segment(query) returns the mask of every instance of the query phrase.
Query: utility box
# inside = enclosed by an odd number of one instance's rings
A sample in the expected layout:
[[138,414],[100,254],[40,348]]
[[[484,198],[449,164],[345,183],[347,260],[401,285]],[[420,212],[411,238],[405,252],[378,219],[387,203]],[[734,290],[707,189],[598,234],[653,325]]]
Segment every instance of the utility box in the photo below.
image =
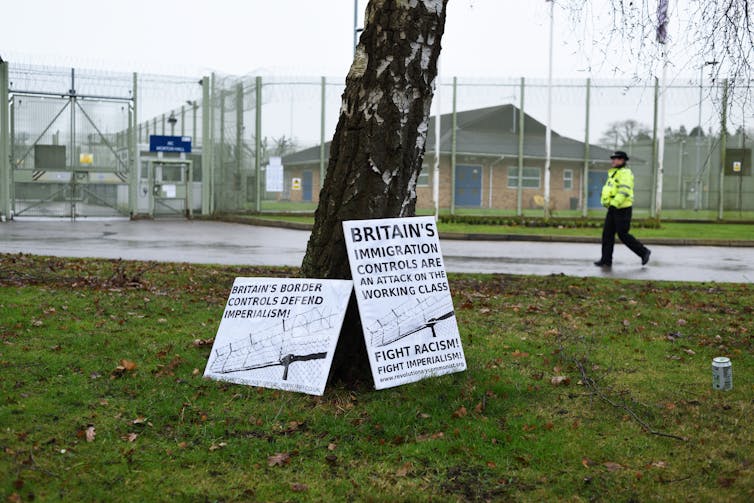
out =
[[751,176],[751,161],[752,155],[750,148],[728,148],[726,151],[726,155],[725,176]]
[[62,145],[50,145],[36,144],[34,147],[34,169],[38,171],[47,171],[66,170],[67,165],[66,158],[66,146]]

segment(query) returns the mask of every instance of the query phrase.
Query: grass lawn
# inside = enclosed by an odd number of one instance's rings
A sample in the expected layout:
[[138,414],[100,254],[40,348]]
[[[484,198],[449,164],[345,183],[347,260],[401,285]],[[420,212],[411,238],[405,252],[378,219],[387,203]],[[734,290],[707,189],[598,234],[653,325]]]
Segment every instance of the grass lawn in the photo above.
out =
[[[461,373],[378,392],[364,385],[354,391],[333,383],[322,398],[209,381],[201,377],[232,279],[237,276],[292,276],[296,269],[204,266],[0,255],[0,496],[9,501],[189,501],[467,501],[472,500],[751,501],[754,496],[754,389],[753,384],[754,286],[741,284],[635,282],[588,278],[451,275],[451,286],[469,369]],[[735,390],[717,393],[711,389],[710,359],[723,354],[732,357]]]
[[[634,228],[633,233],[640,238],[710,239],[727,240],[754,240],[754,225],[742,224],[696,223],[662,223],[661,228],[657,229]],[[461,223],[439,223],[440,232],[491,234],[541,235],[556,236],[585,236],[597,238],[601,236],[601,228],[574,228],[534,227],[491,225],[476,225]],[[262,215],[257,218],[300,223],[313,224],[314,220],[313,216],[299,215]]]

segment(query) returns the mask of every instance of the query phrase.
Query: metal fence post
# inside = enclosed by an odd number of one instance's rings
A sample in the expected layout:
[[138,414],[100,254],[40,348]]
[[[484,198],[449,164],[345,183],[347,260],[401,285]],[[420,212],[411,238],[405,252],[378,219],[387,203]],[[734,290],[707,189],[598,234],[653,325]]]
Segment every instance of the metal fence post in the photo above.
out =
[[728,79],[723,79],[721,109],[720,153],[720,166],[719,183],[718,220],[724,219],[724,187],[726,160],[727,138],[727,117],[728,95]]
[[258,75],[255,79],[255,176],[255,208],[256,212],[261,212],[261,172],[262,154],[261,150],[262,142],[261,136],[262,132],[261,118],[262,94],[262,77]]
[[451,191],[450,198],[450,213],[451,215],[455,214],[455,199],[456,177],[456,158],[457,136],[457,77],[453,76],[452,104],[452,113],[451,136],[451,158],[450,187]]
[[[656,200],[657,178],[657,171],[658,167],[657,156],[658,126],[658,110],[659,88],[659,79],[655,77],[653,107],[653,125],[652,148],[651,180],[650,197],[650,215],[652,218],[656,217]],[[664,132],[659,132],[660,134],[664,134]]]
[[201,81],[202,83],[202,148],[201,153],[202,177],[202,215],[208,215],[212,213],[211,206],[212,179],[211,170],[212,157],[211,156],[211,131],[210,112],[211,108],[210,85],[210,77],[204,76]]
[[185,136],[185,106],[181,104],[180,119],[181,125],[180,132],[181,136]]
[[139,167],[139,136],[136,132],[137,127],[140,131],[138,124],[138,76],[135,71],[132,76],[132,110],[130,128],[132,129],[132,133],[129,138],[129,157],[130,161],[128,178],[129,182],[129,213],[132,217],[138,213],[137,202]]
[[244,109],[243,102],[243,86],[242,82],[238,82],[236,88],[236,142],[235,146],[236,168],[236,178],[234,181],[238,183],[237,190],[237,203],[235,210],[242,209],[246,202],[246,179],[242,163],[242,159],[243,151],[242,147],[244,126],[243,113]]
[[12,216],[11,211],[10,183],[11,183],[10,169],[9,114],[9,98],[8,87],[9,79],[7,62],[0,62],[0,209],[3,219],[10,220]]
[[226,93],[224,88],[219,89],[219,110],[220,114],[219,121],[219,137],[217,157],[217,166],[220,171],[219,177],[220,193],[220,198],[217,203],[221,212],[227,210],[228,200],[228,181],[227,170],[225,164],[225,147],[226,143],[225,132],[225,97]]
[[319,187],[321,192],[324,185],[324,181],[326,173],[325,156],[325,136],[326,120],[325,122],[326,114],[326,77],[322,76],[321,79],[321,90],[320,135],[320,166]]
[[586,101],[585,105],[586,109],[585,118],[584,163],[582,186],[582,196],[581,200],[582,206],[582,217],[588,217],[588,188],[590,156],[590,145],[589,141],[590,125],[590,105],[591,83],[591,78],[586,78]]
[[523,181],[524,157],[525,121],[525,115],[524,111],[525,103],[525,78],[521,76],[520,85],[520,101],[518,127],[518,162],[517,185],[517,207],[516,211],[518,216],[523,216],[523,189],[522,185]]

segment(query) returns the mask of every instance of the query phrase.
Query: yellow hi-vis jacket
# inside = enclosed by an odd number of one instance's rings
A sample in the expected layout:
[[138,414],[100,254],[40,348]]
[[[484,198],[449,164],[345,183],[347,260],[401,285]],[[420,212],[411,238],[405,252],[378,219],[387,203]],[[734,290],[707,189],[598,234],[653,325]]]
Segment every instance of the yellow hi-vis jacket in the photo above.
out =
[[618,168],[611,168],[608,172],[608,177],[606,182],[602,189],[601,196],[601,202],[604,207],[608,208],[612,206],[619,209],[631,207],[633,202],[634,194],[634,176],[630,169],[625,165]]

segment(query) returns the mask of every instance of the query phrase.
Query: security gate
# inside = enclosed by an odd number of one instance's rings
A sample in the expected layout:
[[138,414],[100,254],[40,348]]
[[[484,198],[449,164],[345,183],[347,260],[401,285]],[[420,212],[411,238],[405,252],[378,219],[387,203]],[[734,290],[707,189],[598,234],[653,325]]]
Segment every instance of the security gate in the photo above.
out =
[[131,98],[78,94],[76,90],[75,72],[71,70],[69,90],[62,92],[10,88],[11,205],[14,217],[64,217],[73,219],[81,217],[116,217],[129,215],[129,137],[133,102]]
[[191,160],[153,157],[142,157],[140,161],[140,171],[137,204],[137,213],[154,217],[182,217],[191,218],[193,214],[193,164]]

